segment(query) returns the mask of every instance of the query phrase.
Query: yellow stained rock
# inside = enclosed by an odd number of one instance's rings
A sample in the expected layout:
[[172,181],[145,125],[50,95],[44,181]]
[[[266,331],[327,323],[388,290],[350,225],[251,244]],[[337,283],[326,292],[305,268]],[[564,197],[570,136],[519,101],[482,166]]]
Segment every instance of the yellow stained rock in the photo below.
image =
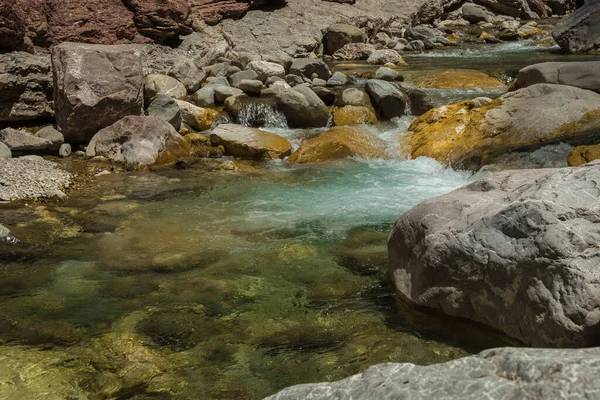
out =
[[351,125],[368,124],[377,124],[377,116],[367,107],[347,105],[341,108],[335,108],[333,112],[334,124],[337,126]]
[[598,145],[579,146],[573,149],[570,153],[568,157],[568,165],[576,167],[593,161],[600,159],[600,144],[596,144]]
[[414,133],[401,138],[404,146],[408,148],[412,158],[423,156],[430,157],[447,164],[451,164],[458,160],[465,155],[481,146],[485,138],[483,130],[479,127],[484,123],[486,111],[500,104],[500,100],[494,101],[482,107],[474,107],[473,101],[469,100],[430,110],[412,123],[408,130]]
[[172,138],[165,143],[165,146],[159,154],[155,165],[165,165],[173,163],[182,158],[190,157],[191,151],[190,145],[184,138],[179,135]]
[[426,71],[413,76],[410,80],[419,88],[429,88],[446,89],[459,88],[463,89],[470,88],[478,88],[487,89],[504,88],[505,86],[501,81],[482,72],[474,70],[464,69],[452,69],[448,70]]
[[288,161],[294,163],[309,163],[322,162],[356,156],[367,158],[384,158],[383,144],[377,137],[366,131],[355,127],[345,126],[334,127],[315,138],[305,142],[289,157]]

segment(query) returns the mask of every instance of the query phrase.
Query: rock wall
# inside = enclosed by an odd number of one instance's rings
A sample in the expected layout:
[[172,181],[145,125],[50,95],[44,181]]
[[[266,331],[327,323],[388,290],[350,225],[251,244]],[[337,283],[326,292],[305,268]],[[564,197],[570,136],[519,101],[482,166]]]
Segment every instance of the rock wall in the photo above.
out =
[[225,18],[238,18],[250,9],[265,6],[285,6],[285,0],[171,0],[167,2],[163,0],[6,0],[0,7],[0,50],[13,50],[18,49],[31,51],[35,48],[44,49],[65,41],[99,44],[148,43],[162,43],[177,35],[191,33],[199,20],[213,25]]

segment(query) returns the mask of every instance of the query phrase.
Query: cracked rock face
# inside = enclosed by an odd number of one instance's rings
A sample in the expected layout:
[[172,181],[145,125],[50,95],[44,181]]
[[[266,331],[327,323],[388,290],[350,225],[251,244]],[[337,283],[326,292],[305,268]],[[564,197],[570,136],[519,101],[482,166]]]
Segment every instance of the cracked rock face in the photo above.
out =
[[485,351],[476,356],[472,356],[446,363],[427,366],[390,363],[373,366],[363,373],[336,382],[299,385],[288,388],[264,400],[290,400],[294,399],[315,400],[353,400],[418,399],[475,400],[486,398],[492,398],[496,400],[523,399],[593,398],[600,389],[600,380],[596,379],[600,371],[600,348],[576,350],[568,349],[547,349],[501,348]]
[[466,318],[495,328],[529,345],[552,347],[576,347],[597,345],[600,340],[600,164],[596,162],[577,168],[507,171],[488,177],[443,196],[423,202],[399,218],[388,241],[389,272],[399,296],[409,304],[442,310],[447,315]]

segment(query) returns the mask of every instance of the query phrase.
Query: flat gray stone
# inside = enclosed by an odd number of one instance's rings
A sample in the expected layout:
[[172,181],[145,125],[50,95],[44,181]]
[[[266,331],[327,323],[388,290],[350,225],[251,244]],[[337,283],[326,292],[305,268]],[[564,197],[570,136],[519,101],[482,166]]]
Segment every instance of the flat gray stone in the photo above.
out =
[[395,399],[428,400],[436,399],[451,400],[477,400],[489,398],[496,400],[530,399],[535,400],[558,399],[593,399],[600,390],[600,380],[596,378],[600,375],[600,348],[580,349],[582,350],[560,349],[504,348],[488,350],[476,355],[441,364],[422,366],[406,363],[402,364],[392,363],[382,364],[371,367],[364,372],[336,382],[308,384],[292,386],[264,400],[390,400]]

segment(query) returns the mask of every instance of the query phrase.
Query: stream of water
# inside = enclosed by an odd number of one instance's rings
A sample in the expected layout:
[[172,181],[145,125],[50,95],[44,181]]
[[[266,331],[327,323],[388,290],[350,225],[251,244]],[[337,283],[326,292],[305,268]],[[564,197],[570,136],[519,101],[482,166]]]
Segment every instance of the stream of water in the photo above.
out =
[[[169,166],[150,172],[102,175],[93,186],[72,194],[68,203],[0,205],[3,221],[21,243],[0,245],[0,361],[8,353],[13,363],[4,367],[5,377],[17,371],[25,385],[35,363],[9,352],[15,349],[45,349],[37,356],[39,364],[52,355],[51,367],[64,372],[69,385],[80,385],[90,392],[106,393],[108,386],[128,382],[108,360],[86,352],[98,338],[131,334],[160,359],[170,379],[117,390],[116,398],[157,399],[259,399],[289,385],[342,378],[381,362],[439,363],[508,343],[493,333],[462,323],[407,310],[397,303],[387,280],[386,236],[397,217],[421,201],[450,191],[478,178],[473,173],[449,170],[430,159],[350,160],[320,165],[296,166],[285,162],[243,163],[232,161],[201,161],[182,171]],[[371,128],[394,151],[411,118]],[[295,146],[317,132],[288,130],[276,124],[269,129],[290,139]],[[139,366],[141,350],[119,362]],[[4,381],[0,365],[0,400],[5,398],[2,390],[12,386]],[[441,58],[434,54],[422,57]]]

